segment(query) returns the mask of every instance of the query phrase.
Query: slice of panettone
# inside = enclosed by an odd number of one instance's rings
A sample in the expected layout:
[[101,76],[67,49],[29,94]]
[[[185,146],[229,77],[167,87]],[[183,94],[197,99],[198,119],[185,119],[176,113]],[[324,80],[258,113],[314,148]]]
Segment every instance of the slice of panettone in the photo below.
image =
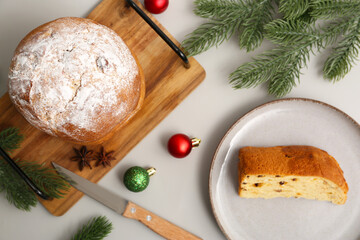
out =
[[245,147],[240,149],[238,170],[239,174],[239,193],[240,197],[249,198],[264,198],[266,199],[278,197],[301,197],[309,199],[324,200],[337,204],[344,204],[347,198],[348,186],[344,177],[343,172],[336,160],[325,151],[315,147],[298,145],[300,146],[253,147]]

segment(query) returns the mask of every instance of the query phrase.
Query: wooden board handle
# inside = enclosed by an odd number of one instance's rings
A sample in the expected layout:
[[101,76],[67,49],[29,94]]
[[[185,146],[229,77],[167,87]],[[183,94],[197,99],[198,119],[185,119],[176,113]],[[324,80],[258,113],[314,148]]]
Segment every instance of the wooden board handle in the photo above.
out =
[[123,214],[123,216],[140,221],[142,223],[161,236],[167,239],[176,240],[197,240],[202,239],[175,225],[164,219],[141,207],[129,201]]

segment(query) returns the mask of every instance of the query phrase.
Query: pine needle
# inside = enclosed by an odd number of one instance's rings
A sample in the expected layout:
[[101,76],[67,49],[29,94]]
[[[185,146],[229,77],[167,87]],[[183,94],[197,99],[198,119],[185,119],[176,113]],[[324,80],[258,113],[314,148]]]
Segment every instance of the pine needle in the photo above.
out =
[[333,51],[329,57],[326,61],[324,65],[324,69],[323,70],[325,78],[333,81],[337,81],[341,79],[350,71],[358,57],[360,48],[360,17],[349,30],[349,31],[339,43],[337,47],[333,48]]
[[9,203],[13,205],[17,208],[24,211],[30,211],[32,207],[36,206],[38,202],[36,196],[29,188],[21,177],[12,169],[10,165],[6,163],[3,159],[0,159],[0,186],[1,190],[5,193],[5,196]]
[[311,15],[316,18],[319,19],[333,19],[341,17],[350,17],[358,15],[360,10],[360,1],[358,0],[311,0],[310,5],[311,9]]
[[292,88],[296,86],[297,82],[299,82],[299,78],[301,73],[301,68],[306,67],[306,62],[309,59],[308,50],[305,46],[302,50],[297,51],[293,57],[293,61],[289,62],[288,65],[285,65],[275,73],[269,83],[268,90],[269,94],[279,97],[282,97],[289,93],[292,89]]
[[208,23],[204,23],[191,33],[188,38],[183,41],[182,45],[186,50],[189,56],[193,56],[201,53],[209,49],[214,46],[218,46],[224,41],[228,39],[232,36],[235,31],[237,27],[237,21],[232,19],[228,19],[228,21],[213,21]]
[[[10,204],[12,204],[19,209],[26,211],[30,211],[32,207],[36,206],[37,200],[35,194],[29,191],[28,187],[18,174],[14,172],[12,168],[1,158],[0,161],[0,192],[4,192],[6,198]],[[0,132],[0,145],[5,151],[10,152],[18,148],[23,140],[23,135],[21,135],[19,129],[11,127]]]
[[308,10],[309,6],[309,0],[280,0],[279,7],[279,12],[280,12],[284,14],[284,18],[287,19],[292,20],[300,17],[301,16]]
[[93,218],[78,231],[72,238],[72,240],[100,240],[105,238],[112,231],[113,227],[111,222],[109,222],[105,216],[98,216],[100,217]]
[[16,160],[18,165],[25,173],[29,178],[33,180],[36,185],[50,197],[58,199],[63,198],[66,194],[70,187],[69,183],[62,178],[54,169],[46,167],[42,164],[38,164],[34,162],[22,161]]
[[[282,97],[291,91],[299,81],[302,68],[306,67],[310,54],[316,54],[332,44],[336,44],[332,53],[325,63],[323,70],[325,78],[336,81],[344,77],[350,70],[357,59],[360,49],[360,33],[359,26],[360,0],[195,0],[195,14],[201,17],[208,18],[208,22],[202,25],[187,37],[183,43],[183,47],[193,56],[219,45],[236,33],[239,33],[239,47],[251,51],[259,46],[265,38],[278,45],[275,49],[263,53],[254,58],[253,61],[244,64],[231,73],[229,79],[231,84],[235,89],[255,87],[263,83],[268,83],[268,92],[277,97]],[[278,11],[283,14],[282,18],[273,20],[276,13],[274,2],[279,6]],[[323,21],[316,21],[323,18]]]
[[215,46],[217,47],[226,40],[228,40],[235,32],[239,32],[239,42],[240,48],[244,48],[248,51],[251,51],[260,45],[263,39],[263,29],[264,25],[272,20],[274,9],[272,4],[272,0],[258,0],[254,1],[230,0],[197,0],[195,3],[195,8],[194,13],[202,17],[209,18],[211,19],[209,21],[201,25],[191,33],[187,35],[185,40],[181,43],[190,57],[201,53]]
[[295,79],[299,77],[301,68],[305,66],[309,56],[308,45],[304,45],[295,49],[290,47],[286,48],[276,48],[266,52],[254,58],[252,62],[246,63],[237,68],[230,76],[230,82],[235,89],[255,87],[265,82],[270,81],[269,88],[269,93],[277,97],[281,97],[285,95],[297,84]]
[[[4,192],[6,198],[10,204],[12,204],[20,210],[29,211],[37,205],[37,198],[35,194],[27,185],[24,181],[12,168],[4,159],[0,158],[0,192]],[[59,175],[52,169],[36,163],[27,161],[15,160],[17,164],[34,182],[38,187],[51,197],[56,198],[60,198],[64,196],[66,191],[70,188],[70,185]],[[15,128],[8,128],[0,132],[0,147],[9,152],[20,147],[20,144],[23,139],[23,135],[21,135],[19,129]]]
[[316,17],[315,19],[312,15],[311,17],[310,10],[307,10],[306,12],[297,18],[296,19],[292,19],[294,20],[307,23],[309,24],[311,23],[315,23],[316,21]]
[[[344,33],[348,28],[348,24],[354,20],[350,19],[342,19],[335,22],[338,24],[331,23],[320,29],[314,29],[310,24],[306,24],[301,33],[305,33],[299,38],[294,34],[300,27],[296,24],[292,24],[281,20],[274,24],[270,25],[269,29],[277,30],[284,26],[285,30],[274,40],[282,44],[282,46],[263,53],[253,59],[253,61],[244,64],[231,73],[229,78],[230,82],[235,89],[244,88],[255,87],[265,82],[269,81],[269,93],[277,97],[282,97],[291,91],[298,81],[301,74],[301,68],[306,67],[310,54],[315,51],[319,51],[328,45],[334,42],[338,35]],[[278,35],[267,33],[272,37]]]
[[265,23],[266,24],[273,20],[274,9],[271,0],[264,0],[260,1],[254,1],[248,4],[248,8],[252,9],[251,13],[244,21],[241,26],[241,32],[239,38],[239,44],[240,48],[245,49],[249,52],[260,46],[263,40],[264,36],[263,35]]
[[308,23],[304,21],[288,20],[277,19],[271,22],[265,26],[266,38],[277,44],[285,46],[291,45],[295,43],[303,43],[307,41],[315,41],[319,39],[319,33],[314,29],[313,25]]
[[194,3],[195,6],[194,13],[198,16],[205,18],[209,18],[217,20],[221,20],[225,18],[227,18],[229,13],[232,14],[239,16],[244,12],[245,6],[242,0],[226,0],[228,1],[220,0],[196,0]]
[[10,127],[0,132],[0,145],[3,149],[5,151],[10,152],[18,148],[19,148],[20,145],[24,138],[24,137],[17,128]]
[[295,79],[296,77],[293,76],[293,74],[299,74],[300,72],[298,68],[294,69],[289,69],[288,72],[279,72],[271,79],[269,84],[268,89],[269,94],[279,97],[281,97],[289,93],[296,84]]

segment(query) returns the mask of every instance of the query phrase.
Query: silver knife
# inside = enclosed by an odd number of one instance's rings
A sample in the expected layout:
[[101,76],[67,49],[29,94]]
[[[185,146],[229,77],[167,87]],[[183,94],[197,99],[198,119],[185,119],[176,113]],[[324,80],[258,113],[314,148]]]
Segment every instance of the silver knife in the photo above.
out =
[[80,191],[125,217],[137,220],[142,223],[161,236],[167,239],[178,240],[190,240],[194,239],[199,240],[200,238],[162,218],[143,208],[130,201],[128,201],[120,196],[96,184],[91,182],[84,178],[57,164],[53,162],[52,163],[58,173],[64,177],[71,185]]

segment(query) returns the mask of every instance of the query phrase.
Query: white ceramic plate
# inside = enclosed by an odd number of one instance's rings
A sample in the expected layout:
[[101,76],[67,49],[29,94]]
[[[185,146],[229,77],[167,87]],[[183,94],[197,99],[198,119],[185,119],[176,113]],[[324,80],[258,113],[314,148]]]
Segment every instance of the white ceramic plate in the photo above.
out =
[[[360,126],[345,113],[327,104],[313,100],[296,98],[275,101],[259,106],[242,117],[231,127],[222,140],[214,156],[210,172],[209,185],[211,203],[216,220],[227,238],[235,240],[239,239],[278,240],[285,239],[290,240],[319,239],[334,240],[351,239],[360,240]],[[299,198],[278,198],[266,200],[262,199],[243,199],[238,196],[237,154],[240,148],[246,146],[275,146],[277,145],[311,145],[325,150],[339,162],[349,186],[348,199],[345,205],[336,205],[329,202],[310,200]]]

